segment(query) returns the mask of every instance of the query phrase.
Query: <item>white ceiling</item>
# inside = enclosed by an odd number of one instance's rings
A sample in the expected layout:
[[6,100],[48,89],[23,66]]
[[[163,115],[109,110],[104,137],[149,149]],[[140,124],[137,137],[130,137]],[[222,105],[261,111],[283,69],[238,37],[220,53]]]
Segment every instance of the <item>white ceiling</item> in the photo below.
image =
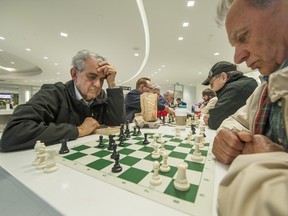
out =
[[[116,81],[120,85],[130,86],[134,87],[137,79],[143,76],[151,77],[152,81],[162,86],[172,85],[177,82],[186,85],[196,85],[201,83],[206,77],[212,65],[221,60],[233,61],[233,49],[228,43],[224,27],[218,28],[215,22],[217,0],[195,0],[195,7],[187,7],[187,0],[84,0],[80,1],[62,0],[27,0],[23,1],[15,0],[1,0],[0,7],[0,36],[6,39],[0,41],[0,66],[18,69],[14,72],[10,72],[0,69],[0,84],[28,84],[39,86],[45,83],[53,83],[58,81],[67,82],[70,78],[70,67],[72,58],[80,49],[88,49],[106,57],[112,65],[116,67],[118,72]],[[146,33],[139,8],[144,5],[144,23],[147,22],[148,26]],[[60,37],[60,31],[68,34],[68,38]],[[245,72],[250,71],[242,64],[239,68]],[[189,27],[182,27],[182,22],[189,22]],[[180,36],[184,38],[181,42],[177,40]],[[141,54],[137,57],[133,56],[136,52]],[[26,47],[32,50],[26,52]],[[217,51],[220,55],[214,56]]]

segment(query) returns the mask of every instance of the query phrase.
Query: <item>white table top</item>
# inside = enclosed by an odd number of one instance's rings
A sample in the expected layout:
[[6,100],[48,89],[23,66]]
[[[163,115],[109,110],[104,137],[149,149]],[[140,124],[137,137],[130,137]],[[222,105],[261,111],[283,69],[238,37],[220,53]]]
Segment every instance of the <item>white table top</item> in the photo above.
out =
[[[132,193],[79,172],[58,163],[59,170],[53,173],[46,174],[41,170],[37,170],[32,165],[35,155],[34,150],[27,150],[18,152],[6,153],[0,153],[0,165],[13,176],[43,199],[58,211],[65,215],[113,215],[124,215],[128,216],[132,215],[143,216],[160,214],[165,216],[186,215],[176,210]],[[217,162],[216,161],[215,180],[215,184],[213,198],[213,216],[217,216],[216,207],[216,201],[218,189],[218,185],[226,172],[227,167]],[[159,129],[152,131],[168,134],[175,134],[175,128],[161,126]],[[90,135],[68,143],[72,145],[78,142],[95,140],[97,135]],[[215,134],[215,130],[206,129],[206,133],[208,141],[212,141]],[[52,149],[59,149],[61,145],[54,145],[46,147]],[[152,129],[145,129],[151,131]]]

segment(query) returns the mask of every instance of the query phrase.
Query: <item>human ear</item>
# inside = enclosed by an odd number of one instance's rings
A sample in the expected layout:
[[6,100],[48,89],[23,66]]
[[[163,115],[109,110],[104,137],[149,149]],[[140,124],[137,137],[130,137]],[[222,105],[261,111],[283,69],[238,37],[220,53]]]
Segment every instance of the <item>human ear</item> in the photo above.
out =
[[71,68],[70,71],[71,76],[74,82],[75,81],[77,80],[77,70],[75,68]]

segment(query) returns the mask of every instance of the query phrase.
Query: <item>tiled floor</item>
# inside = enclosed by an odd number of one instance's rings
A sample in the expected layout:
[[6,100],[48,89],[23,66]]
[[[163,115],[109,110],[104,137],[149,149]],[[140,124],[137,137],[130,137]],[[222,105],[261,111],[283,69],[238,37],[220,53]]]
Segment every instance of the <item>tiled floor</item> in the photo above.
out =
[[55,216],[62,215],[58,211],[52,208],[49,204],[44,201],[10,174],[0,166],[0,216],[15,216],[19,215],[24,216]]

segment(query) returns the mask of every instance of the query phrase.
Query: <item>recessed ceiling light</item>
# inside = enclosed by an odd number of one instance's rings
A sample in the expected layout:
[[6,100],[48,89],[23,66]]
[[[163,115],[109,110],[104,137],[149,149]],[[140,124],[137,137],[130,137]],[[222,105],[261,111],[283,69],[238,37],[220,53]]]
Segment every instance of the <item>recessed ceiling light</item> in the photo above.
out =
[[62,32],[59,34],[63,37],[68,37],[68,34],[63,32]]
[[62,73],[58,72],[56,74],[60,75]]
[[47,60],[49,58],[47,57],[42,57]]
[[219,55],[221,53],[216,52],[218,53],[214,53],[215,56]]
[[14,64],[16,63],[12,61],[12,62],[9,63]]
[[1,40],[5,40],[5,38],[4,37],[0,37]]
[[134,56],[139,56],[139,53],[134,53]]
[[0,52],[4,50],[0,49]]
[[56,62],[53,64],[56,66],[60,65]]
[[184,22],[183,25],[183,27],[188,27],[189,26],[189,22]]
[[165,67],[165,65],[162,65],[162,67]]
[[184,39],[183,37],[178,37],[179,42],[180,41]]
[[199,75],[203,74],[201,73],[203,72],[198,72]]
[[194,6],[195,1],[188,1],[187,3],[187,7],[191,7]]
[[31,51],[31,49],[29,48],[24,49],[27,51]]

